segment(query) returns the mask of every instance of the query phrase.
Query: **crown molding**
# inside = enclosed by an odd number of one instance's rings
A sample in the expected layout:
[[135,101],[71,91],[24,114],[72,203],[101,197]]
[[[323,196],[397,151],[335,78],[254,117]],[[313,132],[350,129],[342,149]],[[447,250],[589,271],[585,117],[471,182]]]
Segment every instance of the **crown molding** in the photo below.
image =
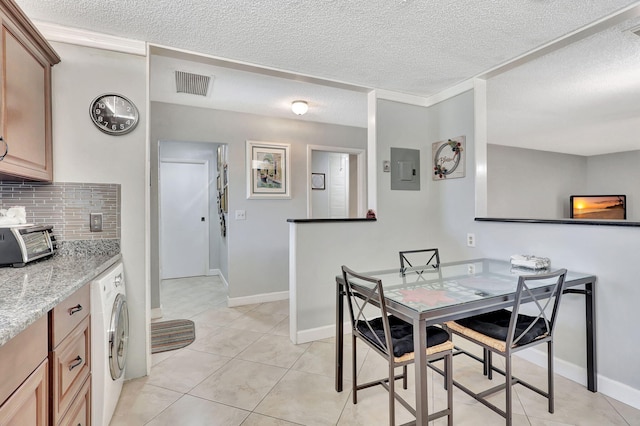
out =
[[142,41],[123,38],[95,32],[38,21],[33,21],[36,27],[48,41],[59,42],[89,47],[131,54],[143,56],[147,56],[147,47],[146,42]]

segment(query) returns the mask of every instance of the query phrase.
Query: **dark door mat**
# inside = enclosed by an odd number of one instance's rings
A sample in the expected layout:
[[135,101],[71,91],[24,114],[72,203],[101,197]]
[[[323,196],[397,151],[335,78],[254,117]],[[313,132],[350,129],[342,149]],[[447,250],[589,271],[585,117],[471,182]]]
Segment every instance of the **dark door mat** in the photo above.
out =
[[152,353],[158,353],[182,348],[192,343],[195,339],[195,325],[193,321],[189,320],[168,320],[170,321],[155,322],[151,323],[151,341]]

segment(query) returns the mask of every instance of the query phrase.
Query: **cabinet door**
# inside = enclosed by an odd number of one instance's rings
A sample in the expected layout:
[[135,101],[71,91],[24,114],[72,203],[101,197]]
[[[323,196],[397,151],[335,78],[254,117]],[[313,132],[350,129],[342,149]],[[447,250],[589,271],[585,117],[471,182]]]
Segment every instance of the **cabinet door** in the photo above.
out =
[[[1,99],[2,111],[0,118],[0,134],[8,146],[8,153],[0,163],[0,172],[10,175],[24,178],[45,181],[52,181],[51,110],[51,66],[33,46],[26,37],[19,32],[6,17],[0,15],[2,19],[2,89]],[[5,145],[0,142],[0,156],[4,151]]]
[[58,426],[91,426],[91,377],[86,379],[86,380],[78,395],[73,402],[65,416],[60,421]]
[[47,425],[48,417],[48,362],[46,359],[27,379],[5,403],[0,408],[0,424],[8,426],[22,426],[26,425],[43,426]]

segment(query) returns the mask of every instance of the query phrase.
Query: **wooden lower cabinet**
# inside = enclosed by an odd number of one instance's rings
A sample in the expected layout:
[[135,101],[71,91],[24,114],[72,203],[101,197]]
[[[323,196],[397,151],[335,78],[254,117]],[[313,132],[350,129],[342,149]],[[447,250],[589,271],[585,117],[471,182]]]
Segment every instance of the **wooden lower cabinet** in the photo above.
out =
[[0,426],[56,426],[60,425],[77,426],[91,426],[91,349],[89,284],[87,284],[23,331],[0,347]]
[[86,284],[65,300],[59,303],[49,314],[49,355],[51,374],[51,400],[51,426],[66,425],[90,425],[90,396],[91,370],[92,363],[91,348],[90,284]]
[[0,425],[5,426],[23,426],[27,425],[40,426],[44,426],[48,424],[49,413],[48,406],[49,393],[48,384],[48,361],[45,359],[38,367],[24,382],[0,408]]
[[91,368],[90,317],[86,317],[52,352],[51,360],[52,376],[52,403],[53,425],[57,425],[77,399],[81,389],[89,377]]

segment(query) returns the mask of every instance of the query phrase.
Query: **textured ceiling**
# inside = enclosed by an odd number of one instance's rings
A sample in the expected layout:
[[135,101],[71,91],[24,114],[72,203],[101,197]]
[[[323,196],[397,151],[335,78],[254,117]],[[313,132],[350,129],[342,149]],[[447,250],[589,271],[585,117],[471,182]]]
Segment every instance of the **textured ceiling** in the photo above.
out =
[[114,35],[226,58],[369,87],[427,96],[471,77],[632,3],[628,0],[583,0],[563,1],[541,0],[458,0],[436,1],[401,0],[262,0],[258,1],[224,0],[112,0],[100,2],[93,0],[16,0],[31,19]]
[[[97,3],[93,0],[16,0],[20,7],[34,20],[149,42],[158,45],[361,87],[381,89],[421,96],[429,96],[482,73],[626,7],[640,2],[625,0],[433,0],[250,0],[112,0]],[[310,113],[302,119],[366,126],[366,103],[362,92],[341,93],[335,88],[295,82],[290,86],[276,79],[258,75],[260,83],[248,83],[250,75],[229,73],[200,58],[181,59],[153,58],[151,99],[219,108],[216,96],[245,86],[222,108],[269,115],[290,115],[287,104],[294,96],[310,99]],[[498,86],[499,78],[490,79],[490,102],[503,96],[509,107],[489,110],[494,123],[513,123],[501,133],[490,132],[497,143],[517,145],[525,129],[517,122],[533,113],[514,114],[515,110],[523,106],[512,103],[525,96],[539,96],[535,104],[565,108],[565,102],[572,99],[579,103],[604,90],[605,86],[582,75],[586,89],[575,86],[562,93],[553,85],[567,83],[554,78],[555,73],[573,78],[581,77],[564,69],[545,74],[534,66],[529,72],[522,70],[520,76],[503,74],[503,89]],[[181,67],[194,68],[215,75],[212,94],[208,100],[192,100],[173,94],[164,84],[171,79],[173,70]],[[530,73],[548,83],[538,90],[511,97]],[[561,118],[558,123],[545,125],[550,133],[563,126]],[[568,59],[552,59],[547,65],[563,63]],[[550,149],[563,145],[555,138]],[[549,109],[543,112],[550,116],[559,114]],[[598,135],[607,135],[606,130],[599,129]],[[541,127],[539,122],[526,130]],[[572,56],[569,61],[582,61]]]
[[492,78],[487,81],[488,122],[488,141],[496,144],[589,156],[608,153],[640,149],[640,37],[628,30],[640,27],[640,18],[634,18]]

